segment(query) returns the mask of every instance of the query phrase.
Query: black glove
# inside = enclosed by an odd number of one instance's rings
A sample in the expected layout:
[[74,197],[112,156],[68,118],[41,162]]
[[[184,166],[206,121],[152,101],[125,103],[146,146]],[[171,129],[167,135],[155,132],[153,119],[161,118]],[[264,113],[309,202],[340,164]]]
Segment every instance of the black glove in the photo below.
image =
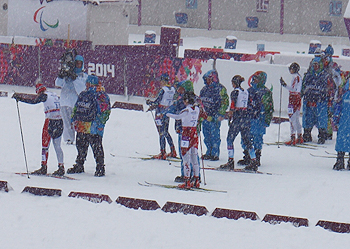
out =
[[146,103],[147,105],[151,105],[152,103],[152,101],[148,99],[147,98]]
[[20,101],[20,95],[19,97],[17,93],[15,93],[12,95],[12,99],[13,97],[17,102]]
[[280,81],[281,85],[284,87],[288,86],[287,85],[281,76]]

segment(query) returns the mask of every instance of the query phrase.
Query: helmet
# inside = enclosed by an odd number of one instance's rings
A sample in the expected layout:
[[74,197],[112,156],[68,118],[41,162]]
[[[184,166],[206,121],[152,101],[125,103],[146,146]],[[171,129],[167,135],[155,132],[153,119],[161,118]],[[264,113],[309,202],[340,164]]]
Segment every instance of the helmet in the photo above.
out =
[[294,62],[289,66],[289,70],[293,70],[295,73],[299,72],[300,68],[299,64],[295,62]]
[[232,79],[231,81],[238,87],[240,87],[242,82],[245,80],[242,76],[239,75],[235,75]]

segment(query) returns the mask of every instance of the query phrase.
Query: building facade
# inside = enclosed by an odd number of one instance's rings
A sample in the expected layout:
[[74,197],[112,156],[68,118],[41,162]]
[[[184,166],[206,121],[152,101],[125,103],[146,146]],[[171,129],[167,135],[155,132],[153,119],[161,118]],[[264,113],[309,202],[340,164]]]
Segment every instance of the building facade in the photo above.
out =
[[[80,39],[92,41],[94,45],[124,45],[128,43],[129,26],[158,26],[166,25],[207,30],[224,30],[246,32],[258,32],[278,34],[285,34],[346,37],[348,36],[343,18],[344,13],[348,4],[348,0],[295,0],[291,1],[281,0],[124,0],[106,1],[100,0],[97,5],[82,1],[29,0],[0,0],[0,36],[26,36],[47,37],[67,39],[68,31],[58,33],[57,29],[39,30],[39,16],[47,19],[49,24],[54,24],[59,19],[61,27],[68,24],[65,18],[59,18],[54,15],[62,16],[62,12],[57,14],[55,7],[48,11],[50,6],[67,5],[67,16],[71,18],[70,23],[70,39]],[[76,19],[74,14],[68,15],[76,7],[79,3],[85,14],[82,18]],[[20,1],[33,8],[29,10],[24,8]],[[27,33],[23,27],[30,24],[38,26],[28,26]],[[24,19],[19,22],[15,17],[17,16]],[[40,31],[33,35],[32,31],[36,29]],[[81,27],[78,32],[76,27]],[[23,18],[28,14],[27,19]]]

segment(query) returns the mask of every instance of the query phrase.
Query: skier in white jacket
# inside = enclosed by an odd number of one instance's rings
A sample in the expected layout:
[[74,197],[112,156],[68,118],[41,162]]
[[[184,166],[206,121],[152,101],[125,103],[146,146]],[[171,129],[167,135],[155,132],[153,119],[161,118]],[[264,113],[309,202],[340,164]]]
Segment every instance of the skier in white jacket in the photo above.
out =
[[80,55],[75,56],[75,64],[74,73],[75,73],[74,77],[63,75],[62,76],[61,71],[55,81],[55,86],[61,88],[60,102],[61,108],[61,113],[64,124],[63,139],[68,144],[73,144],[75,137],[75,132],[71,124],[71,117],[73,109],[79,94],[86,88],[85,83],[88,76],[87,74],[83,72],[84,66],[84,58]]

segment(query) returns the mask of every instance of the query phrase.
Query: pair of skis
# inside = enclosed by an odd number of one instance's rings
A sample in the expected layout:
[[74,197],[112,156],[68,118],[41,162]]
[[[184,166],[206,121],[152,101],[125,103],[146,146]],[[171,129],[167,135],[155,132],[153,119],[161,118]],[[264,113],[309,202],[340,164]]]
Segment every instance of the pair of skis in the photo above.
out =
[[58,179],[71,180],[78,180],[78,179],[71,177],[65,175],[61,176],[50,174],[40,175],[29,173],[30,174],[26,173],[19,172],[15,173],[15,174],[23,176],[37,176],[46,177],[50,177]]
[[151,183],[146,181],[142,182],[144,183],[139,182],[137,183],[141,186],[150,187],[159,187],[169,189],[174,189],[188,191],[206,192],[212,192],[227,193],[227,191],[223,190],[217,190],[205,188],[193,188],[187,189],[178,187],[178,185],[164,184]]
[[245,173],[258,174],[275,175],[277,174],[266,172],[258,171],[248,170],[243,168],[227,169],[222,169],[219,167],[214,167],[208,166],[203,168],[206,170],[212,170],[221,171],[234,172]]
[[[337,158],[337,153],[333,153],[331,152],[325,151],[325,155],[318,155],[310,153],[310,155],[314,157],[329,158]],[[344,158],[349,158],[349,155],[345,155]]]
[[[128,158],[134,159],[138,159],[146,161],[151,160],[159,160],[175,162],[181,162],[181,159],[177,157],[167,157],[167,158],[163,160],[164,159],[158,159],[153,157],[156,155],[148,155],[146,156],[128,156]],[[113,157],[118,157],[115,154],[111,153],[109,154]],[[137,154],[139,154],[138,152]]]
[[292,145],[287,145],[283,142],[266,142],[268,143],[263,143],[269,146],[272,145],[281,145],[291,147],[302,148],[316,150],[319,148],[326,148],[326,146],[320,145],[319,144],[307,143]]

